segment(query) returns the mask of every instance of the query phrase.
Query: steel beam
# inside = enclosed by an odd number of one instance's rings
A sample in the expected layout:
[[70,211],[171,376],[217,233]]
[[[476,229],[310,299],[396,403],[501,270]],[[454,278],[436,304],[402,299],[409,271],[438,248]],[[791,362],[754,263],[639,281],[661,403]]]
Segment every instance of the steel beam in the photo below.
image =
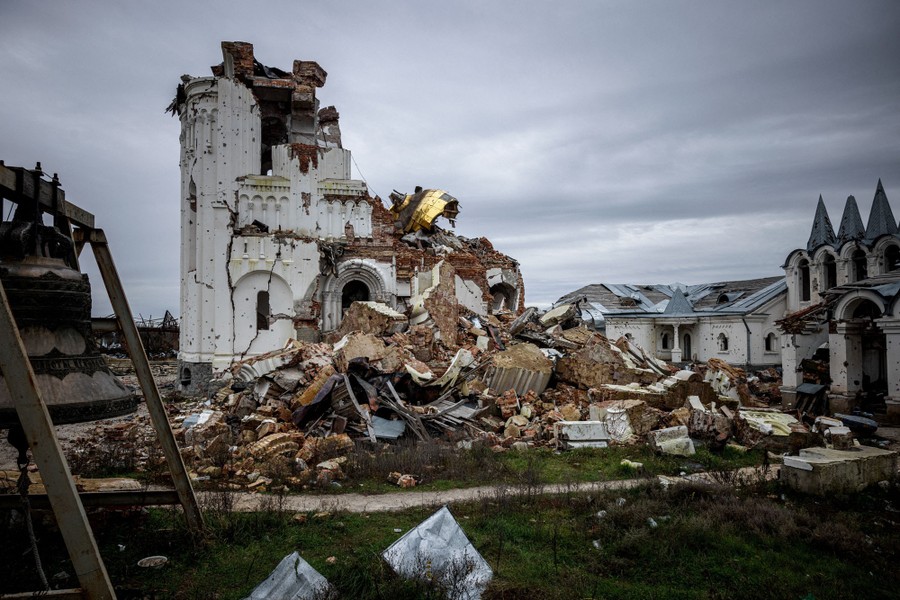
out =
[[[84,507],[123,507],[176,505],[181,503],[176,490],[154,490],[142,491],[128,490],[126,491],[89,492],[81,492],[79,496]],[[22,503],[20,495],[12,494],[0,494],[0,510],[20,508]],[[29,502],[33,509],[45,509],[51,507],[49,495],[45,494],[29,494]]]
[[36,463],[50,497],[50,501],[80,585],[88,599],[115,599],[115,594],[66,462],[46,406],[41,398],[39,389],[3,288],[0,283],[0,366]]

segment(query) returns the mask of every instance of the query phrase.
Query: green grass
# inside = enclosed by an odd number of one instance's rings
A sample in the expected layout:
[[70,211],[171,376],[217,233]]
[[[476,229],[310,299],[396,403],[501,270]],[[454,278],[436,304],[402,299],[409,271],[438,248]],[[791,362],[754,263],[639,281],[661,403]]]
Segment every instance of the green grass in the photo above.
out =
[[[521,497],[500,492],[475,502],[450,507],[474,545],[496,571],[485,598],[652,598],[733,599],[788,598],[893,598],[900,579],[895,568],[900,555],[900,535],[893,507],[900,506],[898,489],[876,490],[847,499],[825,500],[788,495],[770,484],[756,490],[735,491],[707,486],[646,487],[623,492]],[[333,514],[319,519],[309,514],[304,524],[279,511],[248,514],[232,513],[226,503],[205,513],[210,530],[205,540],[192,540],[183,528],[179,511],[159,509],[127,515],[101,513],[95,529],[104,559],[121,598],[242,598],[294,549],[330,580],[342,598],[439,598],[437,591],[424,584],[399,580],[379,558],[381,552],[406,531],[429,515],[433,508],[383,514]],[[0,557],[12,572],[29,573],[21,531],[12,526]],[[166,567],[150,571],[134,566],[141,557],[157,554],[169,557]],[[69,569],[56,551],[47,553],[48,574]],[[3,579],[2,586],[26,584],[23,577]],[[38,534],[46,545],[52,533],[40,525]]]
[[[657,455],[645,445],[599,449],[582,449],[560,452],[545,448],[532,449],[525,452],[511,451],[496,453],[487,447],[477,445],[470,451],[461,451],[447,444],[433,442],[427,444],[391,446],[374,451],[361,444],[346,468],[347,479],[322,491],[329,493],[355,492],[362,493],[379,493],[396,492],[399,488],[387,482],[387,475],[392,471],[411,474],[420,478],[420,484],[407,490],[415,492],[452,489],[498,483],[513,484],[562,484],[623,479],[643,476],[676,475],[685,472],[728,470],[763,464],[763,451],[741,452],[728,447],[716,454],[701,446],[691,458]],[[643,470],[638,472],[621,464],[624,459],[643,464]]]

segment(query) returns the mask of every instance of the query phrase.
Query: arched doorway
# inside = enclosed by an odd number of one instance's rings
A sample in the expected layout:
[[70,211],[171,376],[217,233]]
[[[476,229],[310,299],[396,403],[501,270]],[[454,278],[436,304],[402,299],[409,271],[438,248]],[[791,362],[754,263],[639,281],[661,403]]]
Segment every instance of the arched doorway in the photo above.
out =
[[691,343],[691,336],[689,333],[685,333],[683,337],[682,350],[682,354],[683,360],[690,362],[693,360],[692,350]]
[[368,301],[370,298],[370,292],[369,288],[364,282],[357,280],[351,280],[343,286],[341,293],[341,304],[342,314],[348,309],[353,302],[360,301]]
[[874,320],[882,316],[882,311],[875,303],[869,300],[863,300],[853,309],[853,319],[864,324],[861,334],[862,364],[862,374],[861,389],[864,395],[864,406],[871,408],[875,405],[881,404],[887,392],[887,376],[886,337],[884,333],[877,325]]
[[491,313],[503,310],[515,310],[514,301],[515,303],[516,290],[511,285],[504,283],[499,283],[492,286],[489,291],[492,296],[493,300],[491,308]]

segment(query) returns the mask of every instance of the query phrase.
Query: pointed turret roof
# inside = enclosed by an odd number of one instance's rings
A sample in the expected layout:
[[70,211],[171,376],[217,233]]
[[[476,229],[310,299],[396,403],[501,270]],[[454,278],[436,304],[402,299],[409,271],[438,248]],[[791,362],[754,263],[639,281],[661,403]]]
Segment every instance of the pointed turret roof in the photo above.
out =
[[856,201],[854,196],[850,195],[847,199],[843,213],[837,237],[837,243],[840,247],[851,241],[861,240],[865,238],[865,231]]
[[820,194],[818,201],[817,207],[810,235],[807,244],[807,251],[811,252],[823,245],[833,245],[836,241],[834,230],[821,195]]
[[896,235],[898,232],[898,227],[882,185],[880,178],[879,178],[873,203],[866,229],[866,239],[871,241],[885,234],[892,234]]
[[692,304],[688,300],[680,288],[675,288],[672,298],[668,302],[663,314],[668,315],[676,315],[693,314],[694,312]]

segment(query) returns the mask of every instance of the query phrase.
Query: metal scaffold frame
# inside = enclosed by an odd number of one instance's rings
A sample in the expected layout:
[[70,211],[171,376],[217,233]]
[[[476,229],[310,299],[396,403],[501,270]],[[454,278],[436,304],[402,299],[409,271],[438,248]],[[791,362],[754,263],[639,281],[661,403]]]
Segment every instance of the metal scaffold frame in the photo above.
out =
[[[43,400],[3,287],[0,281],[0,365],[29,445],[45,485],[50,504],[54,512],[80,585],[81,590],[56,590],[47,597],[83,597],[92,600],[115,598],[115,593],[99,551],[82,502],[65,459],[46,405]],[[0,161],[0,211],[5,198],[15,202],[33,202],[42,212],[52,216],[56,227],[75,242],[76,261],[86,243],[90,245],[105,285],[120,330],[124,338],[139,381],[152,423],[161,445],[189,529],[198,533],[204,529],[203,518],[189,477],[167,418],[160,394],[151,373],[149,361],[128,303],[103,230],[95,228],[93,215],[67,201],[55,175],[52,181],[43,180],[40,164],[33,170],[7,167]]]

